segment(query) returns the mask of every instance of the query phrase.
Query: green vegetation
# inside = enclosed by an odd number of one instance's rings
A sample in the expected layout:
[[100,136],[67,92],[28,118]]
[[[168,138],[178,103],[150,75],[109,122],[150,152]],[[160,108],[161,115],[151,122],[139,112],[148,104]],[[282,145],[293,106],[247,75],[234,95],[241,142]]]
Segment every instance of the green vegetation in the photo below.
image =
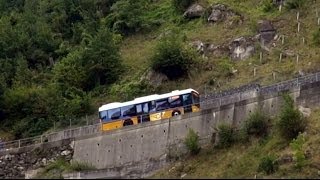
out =
[[275,162],[275,158],[272,156],[264,156],[260,161],[258,168],[258,171],[262,171],[266,173],[266,174],[270,174],[275,172],[277,170],[277,166]]
[[38,173],[36,178],[55,179],[59,179],[63,178],[62,174],[64,173],[77,172],[97,169],[91,165],[84,163],[76,162],[72,162],[70,163],[65,160],[60,158],[55,161],[50,163],[42,170]]
[[[37,135],[69,126],[69,120],[72,119],[72,125],[85,125],[84,116],[96,116],[97,109],[100,105],[115,101],[123,101],[147,94],[168,92],[175,89],[194,88],[201,93],[227,89],[254,82],[266,85],[295,77],[299,70],[310,73],[318,70],[320,66],[318,49],[319,33],[315,9],[320,6],[320,1],[302,0],[288,0],[288,5],[280,12],[270,0],[248,0],[244,1],[232,0],[166,0],[160,1],[138,0],[90,0],[82,1],[42,0],[18,1],[2,0],[0,4],[0,106],[1,136],[9,140]],[[222,47],[227,45],[231,40],[244,36],[254,37],[257,33],[257,22],[263,19],[271,20],[280,35],[285,35],[284,44],[278,39],[268,53],[256,46],[255,54],[246,60],[234,61],[225,55],[219,55],[219,53],[207,54],[203,58],[190,47],[188,43],[198,40]],[[209,24],[207,18],[211,12],[210,5],[221,3],[243,16],[243,21],[234,27],[230,21],[239,21],[236,16],[224,22]],[[141,80],[147,71],[152,68],[167,75],[170,80],[155,88],[147,80]],[[207,10],[202,18],[189,20],[182,17],[185,9],[194,2],[201,4]],[[297,65],[294,57],[287,56],[279,63],[279,54],[285,50],[291,50],[301,59]],[[291,22],[296,19],[296,11],[299,10],[301,26],[298,35],[296,24]],[[263,51],[263,58],[260,63],[259,53]],[[253,78],[253,68],[256,68],[256,76]],[[271,75],[276,72],[275,78]]]
[[307,0],[287,0],[286,5],[288,9],[299,9],[303,7],[306,3]]
[[220,124],[218,127],[217,131],[218,133],[218,147],[225,148],[226,148],[230,147],[235,140],[235,131],[233,127],[231,125],[227,124]]
[[302,113],[294,106],[294,102],[292,98],[287,94],[283,95],[284,100],[284,104],[280,113],[279,120],[277,123],[277,126],[282,137],[288,140],[291,140],[296,137],[305,130],[306,126],[306,122],[302,115]]
[[[182,174],[186,178],[256,178],[260,179],[271,178],[291,178],[295,179],[302,178],[318,178],[318,174],[319,170],[317,165],[319,161],[320,153],[318,150],[320,147],[319,141],[320,115],[320,108],[313,109],[308,121],[306,132],[299,135],[289,143],[286,139],[281,138],[281,134],[278,128],[271,126],[269,135],[262,138],[254,136],[246,143],[238,141],[234,141],[232,145],[227,148],[213,148],[209,146],[201,150],[198,155],[184,158],[173,164],[157,172],[152,178],[181,178]],[[276,124],[277,116],[270,121],[274,125]]]
[[154,53],[151,59],[151,65],[154,70],[162,73],[166,75],[170,79],[176,79],[187,75],[188,71],[195,60],[195,52],[192,51],[192,49],[183,46],[183,36],[180,35],[179,32],[169,31],[169,34],[164,36],[157,45]]
[[303,134],[299,134],[297,138],[292,140],[292,142],[290,144],[291,149],[294,151],[293,154],[294,155],[295,167],[300,170],[302,169],[302,168],[306,163],[306,158],[304,154],[303,147],[304,142],[305,144],[305,140]]
[[195,2],[195,0],[171,0],[174,8],[179,12],[184,12],[191,4]]
[[261,110],[257,110],[255,111],[249,115],[248,119],[244,122],[244,131],[249,135],[263,136],[267,135],[268,129],[268,118]]
[[195,155],[199,153],[200,149],[199,143],[198,141],[199,137],[197,133],[196,132],[195,133],[193,129],[189,129],[188,134],[185,140],[185,145],[186,145],[188,149],[191,154],[191,155]]

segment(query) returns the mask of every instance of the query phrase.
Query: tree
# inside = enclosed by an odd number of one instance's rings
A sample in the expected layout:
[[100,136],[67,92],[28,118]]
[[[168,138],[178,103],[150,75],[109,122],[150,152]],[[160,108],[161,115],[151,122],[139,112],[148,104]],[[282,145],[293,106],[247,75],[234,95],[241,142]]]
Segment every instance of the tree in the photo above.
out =
[[119,52],[119,44],[120,36],[116,36],[107,29],[102,28],[98,31],[97,35],[90,40],[88,46],[86,46],[82,60],[82,63],[86,70],[87,78],[93,81],[86,81],[86,88],[91,89],[99,85],[106,85],[114,83],[117,80],[123,69],[123,67]]
[[280,131],[280,133],[285,139],[290,140],[297,137],[299,134],[305,130],[306,124],[305,120],[302,115],[300,111],[294,106],[294,100],[287,94],[282,95],[284,99],[284,103],[281,110],[279,120],[277,124],[278,127]]
[[146,0],[120,0],[113,4],[111,8],[111,13],[107,16],[105,20],[108,27],[115,31],[125,35],[139,31],[147,23],[143,18],[144,13],[147,9],[148,1]]
[[154,70],[162,73],[166,75],[170,79],[176,79],[184,76],[187,74],[190,67],[193,63],[195,58],[195,52],[190,49],[190,48],[183,46],[183,42],[182,38],[178,33],[174,32],[170,32],[170,34],[162,38],[158,43],[151,58],[151,65]]

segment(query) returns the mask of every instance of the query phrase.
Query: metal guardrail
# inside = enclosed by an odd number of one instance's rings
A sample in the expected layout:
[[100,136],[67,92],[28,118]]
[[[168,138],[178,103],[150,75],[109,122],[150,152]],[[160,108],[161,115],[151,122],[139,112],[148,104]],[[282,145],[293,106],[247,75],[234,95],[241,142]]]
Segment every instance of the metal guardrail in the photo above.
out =
[[[101,123],[96,123],[96,124],[74,128],[42,135],[34,137],[5,142],[0,142],[0,151],[5,151],[14,148],[19,148],[33,145],[46,142],[51,142],[66,139],[96,134],[100,133]],[[320,72],[313,74],[293,79],[281,82],[271,85],[263,87],[256,89],[261,92],[270,93],[279,92],[303,85],[309,84],[311,83],[320,81]],[[205,97],[200,99],[200,104],[203,108],[201,109],[208,109],[236,102],[242,100],[241,96],[243,92],[236,92],[236,93],[215,98],[210,98],[210,96]]]

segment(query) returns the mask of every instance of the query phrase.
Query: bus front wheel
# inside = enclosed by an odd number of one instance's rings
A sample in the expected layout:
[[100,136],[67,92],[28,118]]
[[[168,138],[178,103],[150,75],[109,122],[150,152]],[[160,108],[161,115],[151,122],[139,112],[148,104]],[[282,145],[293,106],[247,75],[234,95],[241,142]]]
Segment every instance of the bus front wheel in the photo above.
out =
[[130,119],[128,119],[124,121],[123,126],[133,125],[133,121]]

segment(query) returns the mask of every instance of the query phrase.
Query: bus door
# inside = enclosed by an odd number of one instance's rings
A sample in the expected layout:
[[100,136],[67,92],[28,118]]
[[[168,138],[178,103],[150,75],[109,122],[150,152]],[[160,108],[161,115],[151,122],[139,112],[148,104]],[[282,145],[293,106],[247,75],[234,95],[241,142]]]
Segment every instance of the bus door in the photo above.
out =
[[145,103],[137,104],[136,106],[136,110],[138,119],[138,123],[147,122],[145,121],[150,121],[149,111],[149,107],[147,102]]
[[183,102],[184,112],[186,113],[188,112],[192,112],[192,98],[191,94],[185,94],[183,95],[182,96]]

